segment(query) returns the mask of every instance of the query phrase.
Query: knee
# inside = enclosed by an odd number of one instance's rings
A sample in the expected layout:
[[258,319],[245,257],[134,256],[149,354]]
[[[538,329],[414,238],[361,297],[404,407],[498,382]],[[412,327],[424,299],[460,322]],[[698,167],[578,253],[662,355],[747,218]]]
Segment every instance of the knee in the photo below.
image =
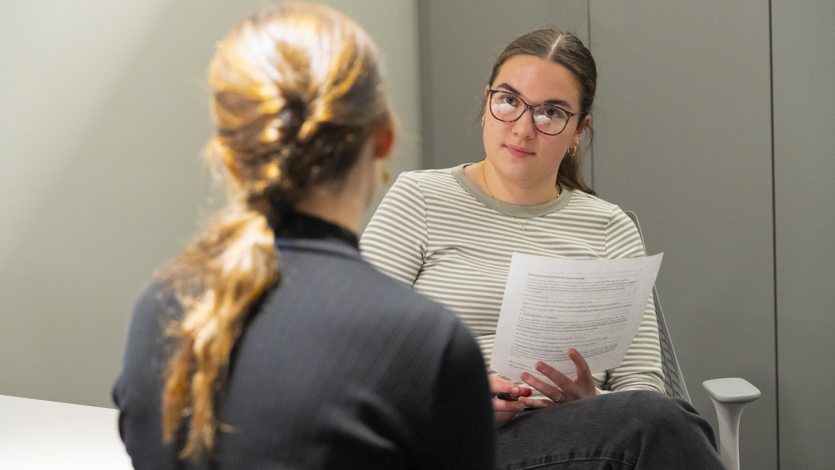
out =
[[658,428],[668,428],[687,419],[690,414],[695,412],[690,405],[685,402],[671,398],[656,392],[646,391],[627,391],[605,395],[607,409],[605,413],[625,423],[630,423],[638,427],[647,429]]
[[703,439],[705,438],[715,446],[715,440],[712,429],[690,404],[682,400],[669,397],[656,392],[644,391],[634,391],[630,392],[620,392],[612,395],[620,395],[618,407],[622,417],[649,433],[657,432]]
[[695,412],[692,406],[681,400],[674,399],[656,392],[646,391],[630,391],[617,393],[612,395],[617,395],[620,400],[619,407],[622,411],[634,416],[635,419],[647,420],[650,422],[657,420],[676,420],[681,417]]

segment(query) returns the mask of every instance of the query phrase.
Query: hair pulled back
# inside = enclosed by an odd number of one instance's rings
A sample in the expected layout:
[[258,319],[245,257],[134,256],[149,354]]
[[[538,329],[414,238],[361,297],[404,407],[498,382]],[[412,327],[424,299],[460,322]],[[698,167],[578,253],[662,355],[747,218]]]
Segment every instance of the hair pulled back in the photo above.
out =
[[[597,74],[595,62],[590,52],[575,35],[565,30],[548,28],[534,31],[521,36],[509,44],[495,61],[488,84],[491,88],[503,64],[514,56],[529,55],[562,65],[573,74],[580,88],[580,111],[577,116],[579,125],[583,126],[583,121],[591,112],[595,94]],[[584,153],[585,144],[571,157],[568,153],[560,165],[557,180],[563,186],[592,194],[596,194],[583,180],[581,169],[581,157]],[[486,96],[482,106],[482,113],[484,113],[487,105]],[[585,131],[592,133],[593,129],[589,125]]]
[[[376,129],[391,122],[391,111],[383,89],[376,45],[355,22],[328,7],[300,2],[262,8],[244,19],[221,42],[208,70],[212,92],[210,109],[218,130],[207,146],[207,156],[219,160],[231,175],[229,202],[210,223],[205,233],[185,249],[173,265],[158,276],[172,286],[185,311],[183,320],[171,327],[171,334],[179,340],[179,348],[169,362],[162,402],[163,435],[166,442],[183,441],[181,458],[196,457],[213,450],[218,424],[215,415],[215,395],[223,387],[231,350],[240,335],[253,302],[281,280],[272,227],[314,185],[341,180],[357,161],[364,143]],[[188,435],[177,434],[188,421]]]

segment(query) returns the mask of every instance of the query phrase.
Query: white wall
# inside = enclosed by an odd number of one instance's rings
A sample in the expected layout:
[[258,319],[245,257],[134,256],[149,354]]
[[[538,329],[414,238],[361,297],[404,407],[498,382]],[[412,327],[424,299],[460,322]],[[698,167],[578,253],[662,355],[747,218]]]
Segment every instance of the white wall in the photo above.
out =
[[[109,390],[119,371],[131,303],[157,267],[174,256],[197,230],[206,214],[220,206],[222,190],[214,185],[199,155],[212,130],[207,111],[206,69],[216,44],[244,12],[263,2],[252,0],[74,0],[70,1],[19,0],[0,3],[0,89],[0,358],[0,394],[110,407]],[[380,45],[389,71],[389,88],[400,117],[400,136],[391,166],[392,175],[419,167],[420,151],[416,2],[412,0],[336,0],[328,2],[361,23]]]

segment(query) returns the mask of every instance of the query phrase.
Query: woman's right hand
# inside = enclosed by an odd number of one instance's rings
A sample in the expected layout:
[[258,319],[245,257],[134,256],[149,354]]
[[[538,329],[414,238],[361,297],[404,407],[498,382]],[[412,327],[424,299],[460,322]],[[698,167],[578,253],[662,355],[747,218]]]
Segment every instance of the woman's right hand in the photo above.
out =
[[[525,409],[525,403],[521,401],[508,401],[493,397],[492,399],[494,412],[494,423],[496,427],[503,425],[510,421],[520,412]],[[491,393],[508,393],[515,396],[531,396],[532,390],[519,386],[500,377],[495,375],[488,376]]]
[[589,367],[582,355],[576,349],[572,348],[568,350],[568,356],[575,365],[576,369],[577,379],[573,381],[556,369],[541,361],[535,362],[535,369],[552,381],[554,385],[544,382],[528,372],[523,372],[520,377],[523,381],[550,399],[551,400],[533,400],[526,398],[521,399],[527,407],[536,408],[551,406],[600,395],[597,389]]

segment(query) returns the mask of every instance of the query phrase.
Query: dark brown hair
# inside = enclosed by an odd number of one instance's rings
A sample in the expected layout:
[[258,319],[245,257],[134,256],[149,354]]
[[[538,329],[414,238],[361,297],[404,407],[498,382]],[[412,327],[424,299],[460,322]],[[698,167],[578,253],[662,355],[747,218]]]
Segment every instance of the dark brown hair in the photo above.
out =
[[166,442],[179,441],[178,434],[185,421],[188,426],[180,458],[197,458],[213,450],[218,423],[215,416],[215,395],[223,388],[231,350],[240,336],[253,302],[279,283],[280,275],[272,228],[283,211],[290,211],[313,185],[343,181],[348,170],[357,162],[365,141],[375,130],[392,122],[391,110],[383,87],[376,46],[357,23],[326,6],[297,3],[262,8],[244,19],[222,40],[210,65],[211,111],[218,130],[207,146],[207,156],[219,160],[231,175],[229,204],[210,223],[207,230],[179,256],[174,264],[159,274],[160,279],[172,286],[185,311],[182,321],[172,325],[170,333],[179,340],[179,348],[169,361],[162,401],[163,435]]
[[[595,95],[597,74],[594,60],[590,52],[574,34],[564,30],[547,28],[534,31],[521,36],[508,45],[495,61],[488,84],[491,88],[503,64],[514,56],[529,55],[562,65],[572,73],[580,88],[580,111],[577,116],[578,125],[582,126],[585,118],[590,115]],[[560,166],[557,181],[562,186],[583,191],[593,195],[597,194],[582,180],[581,163],[585,148],[591,144],[593,133],[591,126],[587,126],[585,132],[589,133],[586,144],[579,148],[574,156],[566,155]],[[485,113],[487,102],[485,98],[480,112]]]

